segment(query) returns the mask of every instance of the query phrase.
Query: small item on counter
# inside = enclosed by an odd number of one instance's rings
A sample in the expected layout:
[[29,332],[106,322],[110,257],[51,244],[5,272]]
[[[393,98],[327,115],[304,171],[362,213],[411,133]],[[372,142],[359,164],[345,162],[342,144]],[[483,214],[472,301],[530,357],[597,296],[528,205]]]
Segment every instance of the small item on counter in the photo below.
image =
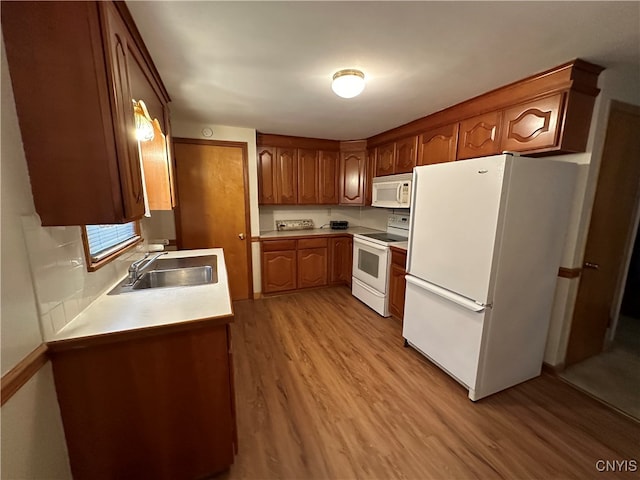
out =
[[275,222],[277,231],[302,230],[309,230],[315,228],[313,220],[309,219],[301,219],[299,220],[276,220]]
[[344,230],[348,229],[349,225],[348,221],[341,220],[343,221],[330,221],[330,228],[333,230]]

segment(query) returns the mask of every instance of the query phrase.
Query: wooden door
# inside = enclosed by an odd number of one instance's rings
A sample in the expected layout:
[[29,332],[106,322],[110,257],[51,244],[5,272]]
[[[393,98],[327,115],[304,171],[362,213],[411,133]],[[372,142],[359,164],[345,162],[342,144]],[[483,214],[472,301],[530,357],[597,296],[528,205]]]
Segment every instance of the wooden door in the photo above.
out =
[[340,204],[355,205],[364,205],[364,188],[366,171],[365,167],[366,151],[354,151],[352,152],[342,152],[340,166]]
[[176,219],[178,249],[223,248],[225,256],[231,294],[233,300],[246,299],[252,296],[252,285],[248,191],[247,147],[245,143],[224,142],[184,139],[175,139],[176,172],[179,198]]
[[395,162],[394,173],[410,173],[416,165],[418,148],[418,135],[400,140],[395,143]]
[[297,150],[294,148],[277,148],[276,167],[276,204],[297,204],[297,184],[298,180],[297,169],[298,165],[297,160]]
[[578,290],[565,362],[568,366],[603,351],[607,329],[611,324],[619,280],[625,269],[625,249],[633,229],[634,217],[639,195],[640,169],[640,107],[613,102],[608,124],[584,258],[584,266]]
[[319,151],[318,175],[319,191],[319,204],[338,204],[339,200],[338,184],[339,174],[339,161],[338,152],[332,151]]
[[257,160],[258,164],[258,184],[259,204],[277,204],[276,187],[276,173],[275,148],[269,147],[259,147]]
[[376,176],[381,176],[390,175],[395,173],[394,168],[396,152],[395,147],[395,143],[391,143],[389,144],[383,145],[377,148]]
[[563,109],[565,94],[559,93],[551,96],[515,106],[505,110],[502,122],[502,134],[501,151],[534,151],[546,149],[553,147],[558,143],[560,133],[559,122]]
[[298,165],[297,169],[298,179],[298,193],[297,204],[318,204],[319,202],[318,154],[317,150],[297,149],[297,159]]
[[321,286],[327,285],[328,281],[328,266],[327,262],[328,258],[326,246],[321,248],[300,249],[297,251],[298,257],[298,288],[303,288]]
[[262,257],[262,271],[263,293],[269,293],[296,289],[297,284],[296,279],[297,266],[296,257],[296,250],[290,250],[286,251],[273,251],[263,252]]
[[456,160],[458,138],[459,124],[456,123],[428,131],[420,136],[420,150],[418,160],[418,165],[426,165],[447,162]]
[[460,123],[459,139],[457,150],[457,159],[465,159],[493,155],[500,153],[500,125],[502,112],[498,111],[494,111],[465,120]]

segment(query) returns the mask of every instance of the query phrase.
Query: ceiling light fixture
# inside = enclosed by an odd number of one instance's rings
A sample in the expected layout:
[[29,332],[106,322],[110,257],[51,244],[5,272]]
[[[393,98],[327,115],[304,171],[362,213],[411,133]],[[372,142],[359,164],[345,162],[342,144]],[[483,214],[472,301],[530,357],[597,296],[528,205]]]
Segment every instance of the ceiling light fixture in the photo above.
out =
[[139,101],[133,100],[134,115],[136,132],[136,137],[138,141],[149,141],[154,139],[154,127],[146,106],[142,100]]
[[333,75],[332,90],[339,96],[345,98],[352,98],[358,95],[363,91],[365,84],[364,74],[362,71],[353,69],[345,69],[337,72]]

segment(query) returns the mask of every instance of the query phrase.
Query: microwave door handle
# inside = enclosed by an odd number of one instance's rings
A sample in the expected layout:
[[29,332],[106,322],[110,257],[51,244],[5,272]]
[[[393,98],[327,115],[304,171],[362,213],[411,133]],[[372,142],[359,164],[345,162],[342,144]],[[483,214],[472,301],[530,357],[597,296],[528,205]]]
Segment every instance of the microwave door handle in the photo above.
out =
[[397,187],[397,194],[396,199],[398,204],[402,203],[401,202],[402,189],[403,185],[402,183],[399,183]]

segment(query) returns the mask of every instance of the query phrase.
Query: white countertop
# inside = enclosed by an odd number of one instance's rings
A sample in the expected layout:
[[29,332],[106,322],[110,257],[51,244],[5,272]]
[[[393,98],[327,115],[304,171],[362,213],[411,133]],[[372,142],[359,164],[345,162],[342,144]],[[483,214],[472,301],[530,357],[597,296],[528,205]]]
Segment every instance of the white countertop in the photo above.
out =
[[[197,320],[232,315],[232,309],[226,268],[222,248],[209,249],[187,250],[170,252],[162,258],[173,258],[216,255],[218,283],[183,287],[152,288],[113,295],[104,294],[61,330],[49,343],[141,329],[152,327],[172,325]],[[121,283],[123,278],[108,290]]]
[[290,237],[299,237],[325,235],[348,235],[368,233],[382,233],[385,231],[361,227],[351,227],[344,230],[333,230],[329,228],[320,229],[320,228],[305,230],[275,231],[264,231],[260,232],[260,239],[278,239]]

